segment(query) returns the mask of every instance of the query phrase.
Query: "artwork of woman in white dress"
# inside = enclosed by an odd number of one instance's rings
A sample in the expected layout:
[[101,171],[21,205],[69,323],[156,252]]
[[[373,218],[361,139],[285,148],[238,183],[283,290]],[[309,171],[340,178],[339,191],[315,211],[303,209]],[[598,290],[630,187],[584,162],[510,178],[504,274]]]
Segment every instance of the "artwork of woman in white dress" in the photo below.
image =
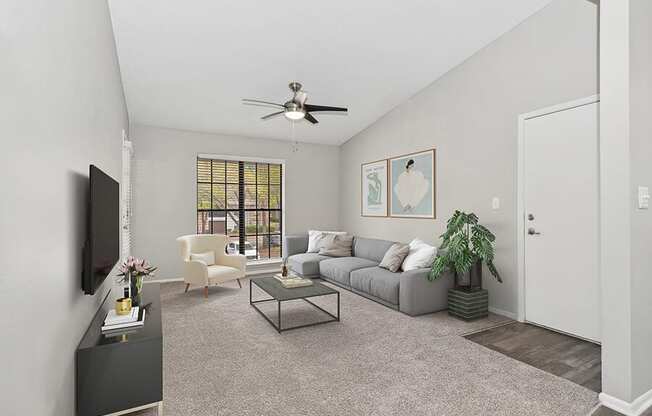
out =
[[425,177],[423,173],[414,167],[414,159],[409,159],[405,166],[405,171],[398,176],[398,181],[394,187],[394,191],[402,207],[404,213],[412,213],[414,208],[419,205],[419,204],[427,193],[430,183]]
[[392,188],[393,192],[392,199],[392,215],[399,216],[430,217],[434,217],[433,204],[433,177],[434,153],[430,151],[392,160]]

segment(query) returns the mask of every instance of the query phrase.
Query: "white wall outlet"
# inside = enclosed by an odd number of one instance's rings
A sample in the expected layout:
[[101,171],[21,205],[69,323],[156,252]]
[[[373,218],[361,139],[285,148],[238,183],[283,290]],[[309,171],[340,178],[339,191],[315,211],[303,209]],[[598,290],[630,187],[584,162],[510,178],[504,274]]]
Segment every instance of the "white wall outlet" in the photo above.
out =
[[494,197],[492,200],[492,209],[495,210],[499,210],[500,208],[500,200],[498,197]]
[[649,188],[645,186],[639,186],[638,189],[638,208],[641,209],[649,209],[649,205],[650,195]]

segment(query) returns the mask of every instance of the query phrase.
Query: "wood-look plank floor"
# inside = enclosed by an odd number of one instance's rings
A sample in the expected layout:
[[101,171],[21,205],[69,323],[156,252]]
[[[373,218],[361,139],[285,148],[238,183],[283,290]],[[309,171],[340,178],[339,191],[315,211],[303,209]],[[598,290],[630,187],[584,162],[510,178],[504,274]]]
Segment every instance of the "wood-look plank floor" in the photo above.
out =
[[[607,408],[603,406],[601,406],[594,412],[593,412],[591,416],[625,416],[620,413]],[[652,409],[649,409],[640,415],[643,416],[652,416]]]
[[469,340],[545,371],[566,379],[597,392],[601,392],[601,347],[596,344],[532,325],[516,322],[466,336]]

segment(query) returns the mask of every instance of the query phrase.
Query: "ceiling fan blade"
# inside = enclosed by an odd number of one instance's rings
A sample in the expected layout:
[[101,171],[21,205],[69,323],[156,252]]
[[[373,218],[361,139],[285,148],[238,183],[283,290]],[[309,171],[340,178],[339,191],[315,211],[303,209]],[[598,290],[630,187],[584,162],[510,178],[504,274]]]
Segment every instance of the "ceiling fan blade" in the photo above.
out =
[[347,112],[348,110],[347,108],[339,107],[324,106],[318,105],[309,104],[305,104],[304,107],[307,112],[326,111],[343,112]]
[[285,106],[281,104],[270,102],[260,100],[248,99],[242,99],[243,103],[243,104],[252,105],[267,106],[271,106],[281,108],[285,108]]
[[276,116],[284,113],[286,111],[281,111],[273,113],[261,117],[261,119],[266,120]]
[[313,124],[317,124],[318,122],[319,121],[310,114],[311,113],[306,112],[304,118],[308,121]]

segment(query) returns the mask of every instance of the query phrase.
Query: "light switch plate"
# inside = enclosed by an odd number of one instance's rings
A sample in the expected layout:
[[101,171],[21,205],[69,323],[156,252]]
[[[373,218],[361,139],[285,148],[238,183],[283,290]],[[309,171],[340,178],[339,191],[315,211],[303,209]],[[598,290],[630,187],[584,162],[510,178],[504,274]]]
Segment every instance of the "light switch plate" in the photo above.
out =
[[638,189],[638,208],[641,209],[649,209],[649,203],[650,197],[649,188],[645,186],[639,186]]
[[500,200],[498,197],[494,197],[492,200],[492,208],[493,210],[497,210],[500,209]]

